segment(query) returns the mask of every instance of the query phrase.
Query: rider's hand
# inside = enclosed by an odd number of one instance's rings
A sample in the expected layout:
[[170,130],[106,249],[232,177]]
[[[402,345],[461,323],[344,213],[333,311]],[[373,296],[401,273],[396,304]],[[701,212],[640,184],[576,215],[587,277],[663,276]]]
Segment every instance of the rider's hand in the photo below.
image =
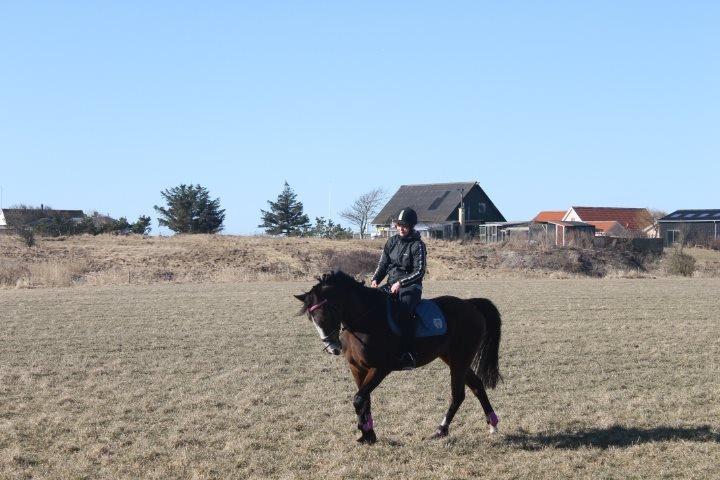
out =
[[391,294],[397,294],[399,290],[401,287],[399,280],[398,282],[396,282],[392,285],[390,290],[391,292]]
[[370,285],[373,288],[377,288],[378,286],[378,285],[377,281],[373,280],[372,281]]

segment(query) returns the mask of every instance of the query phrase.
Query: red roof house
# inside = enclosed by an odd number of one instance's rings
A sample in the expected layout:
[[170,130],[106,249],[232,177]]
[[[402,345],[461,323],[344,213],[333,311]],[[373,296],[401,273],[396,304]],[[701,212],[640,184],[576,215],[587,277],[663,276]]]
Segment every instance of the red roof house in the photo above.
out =
[[542,211],[535,216],[532,221],[536,222],[562,221],[567,211]]
[[567,212],[563,218],[564,221],[600,222],[610,222],[615,221],[623,227],[632,232],[644,234],[654,226],[654,220],[652,216],[646,208],[625,208],[603,207],[578,207],[574,206]]
[[596,226],[596,235],[600,236],[619,237],[633,237],[632,232],[626,228],[616,221],[588,221],[587,223]]

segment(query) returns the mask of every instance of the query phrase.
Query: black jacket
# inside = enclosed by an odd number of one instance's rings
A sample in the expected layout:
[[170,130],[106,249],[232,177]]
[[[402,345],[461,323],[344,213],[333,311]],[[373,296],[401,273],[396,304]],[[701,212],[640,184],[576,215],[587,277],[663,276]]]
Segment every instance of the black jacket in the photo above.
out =
[[413,231],[405,239],[399,235],[394,235],[387,240],[377,267],[372,279],[379,284],[387,274],[389,285],[399,281],[402,287],[413,285],[421,285],[426,269],[426,248],[418,232]]

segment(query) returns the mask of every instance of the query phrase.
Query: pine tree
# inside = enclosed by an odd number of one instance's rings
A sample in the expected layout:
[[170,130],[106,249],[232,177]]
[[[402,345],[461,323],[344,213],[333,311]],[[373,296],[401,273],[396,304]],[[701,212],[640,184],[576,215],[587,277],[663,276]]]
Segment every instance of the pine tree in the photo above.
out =
[[261,210],[261,218],[263,223],[257,227],[264,228],[267,234],[274,235],[284,234],[288,236],[301,235],[303,231],[309,229],[310,225],[308,216],[303,213],[303,206],[302,202],[297,201],[297,196],[286,181],[283,190],[278,196],[276,202],[268,201],[270,207],[269,211]]
[[168,208],[154,206],[159,215],[158,222],[160,226],[165,226],[177,233],[216,233],[222,230],[225,210],[220,208],[220,199],[211,200],[207,189],[199,185],[188,185],[182,184],[176,187],[162,191],[161,194],[167,203]]

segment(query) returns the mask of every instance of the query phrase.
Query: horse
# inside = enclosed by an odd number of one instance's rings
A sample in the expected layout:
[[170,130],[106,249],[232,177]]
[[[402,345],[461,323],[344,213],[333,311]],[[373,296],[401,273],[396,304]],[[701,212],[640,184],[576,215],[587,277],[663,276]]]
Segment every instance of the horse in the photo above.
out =
[[[303,303],[299,315],[306,315],[314,325],[325,347],[323,351],[336,355],[344,354],[357,386],[357,392],[354,396],[353,403],[361,436],[356,440],[363,444],[374,444],[377,440],[371,409],[371,393],[395,368],[396,360],[400,352],[400,338],[394,335],[388,323],[388,293],[381,289],[368,287],[341,271],[322,275],[308,292],[294,296]],[[440,357],[450,368],[450,405],[442,421],[430,438],[435,439],[448,437],[450,424],[464,399],[466,384],[480,402],[492,434],[496,431],[499,420],[488,399],[486,388],[494,388],[502,379],[499,369],[499,349],[501,333],[501,317],[497,308],[490,300],[482,298],[461,299],[453,296],[442,296],[430,299],[440,307],[447,323],[446,334],[415,339],[415,351],[418,368]]]

